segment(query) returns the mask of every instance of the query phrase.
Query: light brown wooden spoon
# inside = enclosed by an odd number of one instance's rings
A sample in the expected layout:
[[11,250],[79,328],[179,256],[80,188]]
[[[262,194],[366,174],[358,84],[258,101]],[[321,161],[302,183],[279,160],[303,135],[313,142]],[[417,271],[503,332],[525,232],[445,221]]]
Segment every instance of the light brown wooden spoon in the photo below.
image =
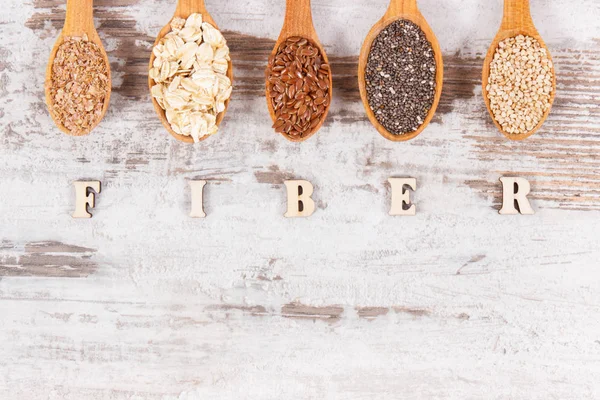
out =
[[[358,80],[360,93],[363,104],[368,117],[379,133],[387,139],[393,141],[406,141],[415,138],[425,129],[432,119],[436,111],[441,96],[443,84],[443,58],[439,43],[434,33],[423,16],[420,12],[417,5],[417,0],[391,0],[388,9],[384,15],[372,28],[369,32],[362,46],[359,58],[358,75]],[[436,89],[433,103],[425,120],[416,131],[399,135],[392,134],[382,125],[378,121],[370,107],[367,96],[365,76],[368,58],[373,42],[379,33],[391,23],[400,19],[408,20],[419,26],[432,46],[436,63]]]
[[[45,82],[45,98],[48,109],[51,110],[53,104],[50,93],[51,85],[51,80],[53,64],[59,47],[67,37],[81,37],[86,34],[89,41],[95,43],[99,48],[106,64],[108,75],[108,82],[111,83],[110,66],[109,61],[99,36],[94,26],[93,15],[93,0],[67,0],[66,16],[63,28],[55,43],[50,55],[46,71]],[[110,100],[111,88],[109,83],[101,115],[97,122],[88,131],[80,133],[74,133],[70,131],[65,127],[55,118],[54,113],[50,110],[50,115],[59,129],[68,135],[81,136],[88,134],[98,125],[105,115],[109,105]]]
[[[216,23],[206,9],[204,0],[179,0],[177,4],[176,10],[173,16],[167,25],[162,28],[157,37],[153,47],[157,45],[162,38],[171,31],[170,24],[173,18],[177,17],[186,19],[192,14],[198,13],[202,15],[203,22],[209,22],[214,28],[219,29]],[[174,132],[166,117],[165,112],[151,95],[152,102],[159,118],[166,130],[176,139],[186,143],[194,143],[192,136],[181,135]],[[217,115],[216,120],[216,125],[219,126],[224,117],[229,105],[230,99],[227,99],[225,103],[225,110]],[[233,84],[233,72],[231,60],[229,60],[228,67],[227,76]],[[152,68],[155,57],[154,53],[151,53],[148,70]],[[149,77],[148,80],[149,90],[155,85],[154,80]],[[207,139],[210,135],[206,135],[198,139],[200,141]]]
[[[296,36],[308,39],[320,52],[325,63],[329,65],[329,61],[322,45],[319,40],[313,24],[310,0],[286,0],[286,12],[283,26],[278,39],[270,56],[274,56],[282,43],[290,37]],[[301,137],[294,137],[281,132],[281,135],[293,142],[301,142],[307,140],[319,130],[326,118],[333,98],[332,71],[330,67],[329,80],[329,87],[328,91],[330,99],[329,105],[325,109],[318,124],[314,130],[310,133]],[[266,80],[265,85],[266,97],[269,113],[274,123],[276,116],[269,95],[267,82]]]
[[490,47],[484,62],[482,77],[482,91],[485,103],[495,125],[501,131],[503,135],[512,140],[522,140],[532,135],[539,130],[549,115],[556,91],[556,74],[553,66],[553,73],[552,92],[550,98],[550,106],[536,127],[531,132],[520,134],[512,134],[505,132],[499,123],[495,120],[487,94],[486,85],[487,87],[490,70],[490,65],[500,42],[506,39],[520,35],[530,36],[536,39],[547,51],[548,57],[552,60],[547,47],[534,25],[531,15],[530,9],[529,0],[505,0],[503,19],[499,30]]

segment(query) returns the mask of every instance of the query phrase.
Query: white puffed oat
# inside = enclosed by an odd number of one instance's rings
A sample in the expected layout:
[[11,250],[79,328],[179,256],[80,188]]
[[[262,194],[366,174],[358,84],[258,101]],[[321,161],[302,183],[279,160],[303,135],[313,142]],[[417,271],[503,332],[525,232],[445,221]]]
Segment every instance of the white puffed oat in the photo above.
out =
[[176,57],[180,62],[181,67],[186,70],[192,68],[193,64],[196,59],[196,54],[199,46],[194,42],[188,42],[177,50]]
[[224,38],[220,31],[219,31],[210,24],[205,22],[202,25],[203,36],[203,40],[208,43],[215,48],[219,48],[225,45],[226,43]]
[[185,27],[192,27],[198,30],[201,30],[203,21],[202,14],[196,13],[191,15],[188,18],[185,22]]
[[229,51],[228,45],[224,45],[220,47],[214,52],[214,58],[215,60],[219,60],[224,59],[228,61],[230,60]]
[[195,42],[201,40],[203,35],[203,31],[202,30],[192,26],[190,26],[182,29],[178,34],[185,42]]
[[210,44],[209,44],[205,42],[199,46],[197,51],[196,54],[197,61],[201,64],[210,64],[215,58],[215,52]]
[[173,18],[170,24],[172,32],[179,32],[184,26],[186,22],[186,20],[182,18],[176,17],[174,18]]
[[166,117],[174,132],[191,137],[196,142],[205,136],[215,134],[218,130],[216,123],[217,115],[225,110],[225,102],[230,98],[232,90],[231,82],[227,75],[230,60],[229,49],[221,32],[208,23],[203,21],[201,14],[192,14],[187,19],[175,18],[171,21],[171,31],[153,47],[154,60],[148,76],[154,81],[151,91],[151,95],[165,112]]
[[212,63],[212,67],[214,72],[219,74],[223,74],[226,73],[228,66],[228,61],[224,59],[215,59]]

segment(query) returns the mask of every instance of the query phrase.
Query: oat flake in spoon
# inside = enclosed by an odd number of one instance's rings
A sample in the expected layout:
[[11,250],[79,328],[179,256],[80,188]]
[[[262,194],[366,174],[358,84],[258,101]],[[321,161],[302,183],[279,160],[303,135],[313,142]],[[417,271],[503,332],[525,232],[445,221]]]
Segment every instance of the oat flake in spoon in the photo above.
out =
[[149,76],[155,83],[151,89],[151,93],[161,108],[165,110],[166,117],[174,132],[181,135],[190,136],[197,142],[203,136],[215,134],[218,130],[216,123],[217,115],[225,110],[225,103],[232,93],[232,84],[227,75],[230,56],[226,42],[221,32],[208,23],[202,21],[202,15],[197,13],[191,15],[185,20],[181,18],[174,18],[171,23],[171,31],[152,49],[155,57]]

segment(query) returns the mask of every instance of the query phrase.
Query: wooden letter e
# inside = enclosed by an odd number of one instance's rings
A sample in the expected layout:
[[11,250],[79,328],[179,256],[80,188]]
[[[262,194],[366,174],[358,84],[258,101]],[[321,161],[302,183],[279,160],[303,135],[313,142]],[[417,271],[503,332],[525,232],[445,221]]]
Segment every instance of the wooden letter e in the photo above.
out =
[[391,186],[391,206],[389,214],[392,216],[412,216],[416,215],[416,206],[411,203],[409,190],[405,190],[404,185],[408,186],[412,191],[416,190],[416,178],[389,178],[388,180]]

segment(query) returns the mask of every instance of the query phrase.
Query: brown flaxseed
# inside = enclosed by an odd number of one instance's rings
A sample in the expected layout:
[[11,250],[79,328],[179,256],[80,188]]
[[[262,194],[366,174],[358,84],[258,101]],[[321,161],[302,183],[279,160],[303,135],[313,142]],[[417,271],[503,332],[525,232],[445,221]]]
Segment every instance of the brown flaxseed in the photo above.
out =
[[266,72],[267,82],[267,92],[276,117],[273,127],[277,133],[281,133],[294,137],[303,137],[313,133],[325,115],[326,110],[330,103],[330,67],[325,62],[318,48],[306,38],[298,37],[290,37],[283,42],[274,56],[270,58]]
[[59,47],[52,65],[51,78],[48,83],[51,103],[50,110],[55,120],[74,135],[82,135],[88,133],[100,120],[110,86],[108,67],[99,47],[85,36],[81,37],[67,37]]

